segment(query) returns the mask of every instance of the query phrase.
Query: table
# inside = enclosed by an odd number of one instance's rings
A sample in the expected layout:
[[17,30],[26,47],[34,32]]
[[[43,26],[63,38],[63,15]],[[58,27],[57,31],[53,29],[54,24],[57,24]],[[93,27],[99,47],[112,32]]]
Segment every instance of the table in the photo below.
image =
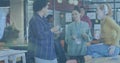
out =
[[8,57],[6,56],[4,57],[3,55],[1,58],[0,56],[0,61],[5,61],[3,62],[8,63]]
[[3,49],[5,50],[0,50],[0,61],[2,61],[2,60],[6,62],[4,63],[8,63],[8,60],[11,60],[13,62],[11,63],[16,63],[18,61],[16,60],[18,57],[22,57],[22,62],[25,63],[26,63],[25,51],[26,52],[28,51],[22,50],[17,50],[7,49]]
[[116,57],[104,57],[91,59],[90,61],[84,63],[120,63],[120,55]]

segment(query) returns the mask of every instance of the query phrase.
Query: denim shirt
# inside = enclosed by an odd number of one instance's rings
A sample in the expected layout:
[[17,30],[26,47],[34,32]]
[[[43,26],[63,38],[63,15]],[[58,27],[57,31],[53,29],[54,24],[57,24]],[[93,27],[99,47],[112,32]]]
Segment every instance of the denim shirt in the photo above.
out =
[[54,44],[54,36],[52,32],[50,30],[50,26],[48,22],[44,16],[43,18],[41,17],[37,14],[36,14],[34,15],[33,16],[29,23],[29,43],[30,41],[33,45],[35,50],[34,53],[35,51],[35,57],[37,57],[41,59],[52,60],[56,58],[56,56]]

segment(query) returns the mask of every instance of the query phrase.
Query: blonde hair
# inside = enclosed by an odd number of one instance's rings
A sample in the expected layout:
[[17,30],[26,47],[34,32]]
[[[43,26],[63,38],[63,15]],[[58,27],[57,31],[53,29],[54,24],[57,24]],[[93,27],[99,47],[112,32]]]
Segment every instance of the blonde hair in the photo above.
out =
[[108,4],[100,4],[99,7],[99,9],[104,11],[104,13],[108,16],[112,16],[113,14],[111,6]]

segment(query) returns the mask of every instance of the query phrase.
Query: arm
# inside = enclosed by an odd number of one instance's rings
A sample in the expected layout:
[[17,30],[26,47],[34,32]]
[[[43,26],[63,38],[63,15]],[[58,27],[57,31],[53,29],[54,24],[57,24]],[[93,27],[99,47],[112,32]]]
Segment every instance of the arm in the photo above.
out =
[[113,19],[107,18],[106,20],[109,26],[116,31],[116,34],[117,32],[115,39],[114,37],[115,43],[112,44],[109,48],[110,48],[109,53],[110,55],[114,54],[115,48],[117,48],[113,45],[115,45],[119,46],[120,34],[120,27],[119,26]]
[[65,41],[67,44],[71,44],[69,42],[71,41],[69,40],[73,38],[71,38],[71,33],[70,26],[69,24],[66,28],[65,35]]
[[88,29],[88,41],[91,41],[92,39],[92,35],[90,29]]
[[[120,38],[120,26],[112,19],[108,19],[106,20],[110,27],[116,31],[117,33],[115,38],[115,42],[119,42]],[[117,45],[118,45],[118,44],[117,43]]]
[[82,34],[83,38],[86,38],[84,39],[88,41],[86,42],[90,42],[92,39],[92,37],[89,25],[86,23],[85,24],[86,29],[87,27],[86,33],[84,33]]
[[87,35],[88,33],[88,37],[87,46],[88,46],[92,44],[92,36],[89,28]]

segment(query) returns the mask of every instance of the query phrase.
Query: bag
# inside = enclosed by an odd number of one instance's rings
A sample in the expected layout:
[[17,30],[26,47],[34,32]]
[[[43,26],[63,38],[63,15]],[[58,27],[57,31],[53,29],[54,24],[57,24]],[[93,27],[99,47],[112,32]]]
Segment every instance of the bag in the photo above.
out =
[[18,38],[19,36],[19,30],[14,27],[15,26],[9,25],[11,26],[7,26],[4,31],[4,34],[1,40],[0,41],[5,42],[12,41]]

